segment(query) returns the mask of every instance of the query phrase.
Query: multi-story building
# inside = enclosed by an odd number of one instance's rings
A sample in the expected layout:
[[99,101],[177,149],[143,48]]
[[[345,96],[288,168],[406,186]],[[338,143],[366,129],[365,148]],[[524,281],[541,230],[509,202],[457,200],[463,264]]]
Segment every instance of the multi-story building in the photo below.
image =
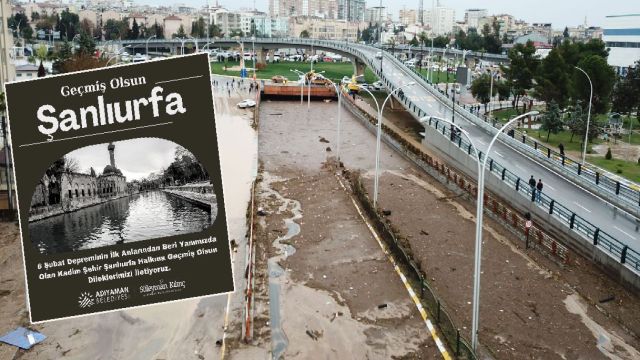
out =
[[364,27],[365,24],[358,22],[351,22],[343,20],[327,19],[323,19],[315,17],[289,17],[289,36],[295,37],[299,37],[302,32],[306,30],[311,38],[337,40],[342,40],[357,41],[358,30]]
[[354,21],[364,21],[365,15],[366,0],[337,0],[337,19],[341,20]]
[[468,29],[469,28],[474,28],[479,29],[479,20],[482,18],[487,16],[487,10],[485,9],[467,9],[465,12],[465,21]]
[[606,16],[603,34],[603,40],[606,44],[606,47],[610,49],[608,59],[608,64],[614,67],[620,75],[626,74],[626,68],[635,66],[635,62],[640,58],[640,14],[627,14],[623,15],[614,15]]
[[451,33],[453,29],[456,24],[455,17],[455,9],[449,8],[442,6],[437,6],[430,9],[424,10],[423,20],[424,18],[425,23],[431,30],[432,34],[439,35],[443,35]]
[[216,11],[214,19],[214,24],[218,25],[222,33],[227,36],[236,31],[241,31],[242,15],[239,13],[234,12],[230,12],[226,10]]
[[[269,0],[269,14],[272,18],[279,17],[306,16],[310,16],[324,18],[335,18],[337,15],[337,3],[342,0]],[[359,1],[364,2],[364,0],[350,0],[353,1]]]
[[365,12],[364,21],[370,23],[379,23],[380,21],[384,22],[388,20],[388,15],[386,7],[381,7],[377,6],[379,7],[371,7],[366,9]]
[[0,0],[0,92],[4,92],[4,83],[15,79],[15,69],[13,59],[11,58],[11,54],[13,46],[13,37],[8,26],[8,19],[11,14],[11,8],[7,0]]
[[401,9],[399,12],[399,22],[405,25],[411,25],[416,24],[418,20],[417,17],[417,11],[414,9],[406,10],[408,9]]

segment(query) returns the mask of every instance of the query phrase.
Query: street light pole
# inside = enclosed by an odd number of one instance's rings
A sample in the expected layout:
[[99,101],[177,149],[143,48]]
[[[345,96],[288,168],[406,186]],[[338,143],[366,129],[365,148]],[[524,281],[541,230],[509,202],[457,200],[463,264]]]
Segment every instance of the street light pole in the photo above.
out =
[[300,95],[300,104],[303,105],[303,101],[304,97],[303,92],[305,83],[304,82],[305,78],[305,74],[298,70],[292,69],[290,69],[290,71],[295,73],[301,77],[302,82],[300,85],[300,90],[301,88]]
[[[490,151],[495,142],[502,132],[509,126],[520,119],[529,116],[538,115],[539,111],[532,111],[518,116],[510,120],[500,128],[489,144],[485,152],[481,167],[478,175],[477,194],[476,229],[474,268],[473,306],[472,313],[472,347],[475,353],[477,349],[478,339],[479,305],[480,282],[481,268],[482,234],[484,188],[484,172],[489,156]],[[480,162],[480,156],[477,161]]]
[[342,98],[342,94],[341,85],[340,86],[331,80],[327,79],[334,87],[336,91],[338,98],[338,107],[337,128],[336,151],[336,155],[338,162],[338,166],[340,161],[340,157],[341,129]]
[[582,161],[583,166],[585,163],[586,154],[588,139],[589,130],[590,118],[592,103],[593,91],[593,87],[592,82],[588,74],[584,70],[577,66],[575,66],[578,70],[582,72],[587,78],[589,82],[590,86],[590,97],[589,102],[588,113],[586,129],[584,144],[583,148]]
[[494,75],[491,69],[489,69],[490,78],[490,82],[489,107],[489,118],[491,118],[492,112],[492,99],[493,79]]
[[377,101],[374,95],[367,89],[360,86],[358,87],[362,90],[365,90],[374,100],[378,109],[377,133],[376,140],[376,158],[375,167],[374,190],[374,195],[373,204],[375,209],[377,204],[379,181],[379,167],[380,151],[381,141],[382,119],[382,113],[387,102],[391,97],[394,93],[400,90],[404,87],[412,86],[415,85],[415,82],[410,82],[397,88],[390,92],[385,99],[381,107],[379,106]]
[[148,54],[148,45],[149,41],[153,38],[156,38],[156,35],[154,35],[146,39],[145,44],[145,56],[147,57],[147,61],[150,58]]

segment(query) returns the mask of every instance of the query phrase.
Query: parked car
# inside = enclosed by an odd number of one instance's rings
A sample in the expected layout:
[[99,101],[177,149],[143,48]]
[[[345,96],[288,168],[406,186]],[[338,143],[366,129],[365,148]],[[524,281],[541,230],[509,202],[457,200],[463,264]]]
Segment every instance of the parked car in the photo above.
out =
[[238,108],[242,108],[241,109],[254,107],[256,106],[256,102],[254,100],[248,99],[246,99],[237,104]]
[[385,88],[384,84],[380,81],[379,80],[371,84],[371,86],[374,90],[379,91],[381,91],[385,89]]
[[352,78],[348,76],[344,76],[341,81],[342,84],[347,84],[351,82]]
[[383,56],[382,52],[377,52],[375,55],[376,59],[382,59],[383,57]]

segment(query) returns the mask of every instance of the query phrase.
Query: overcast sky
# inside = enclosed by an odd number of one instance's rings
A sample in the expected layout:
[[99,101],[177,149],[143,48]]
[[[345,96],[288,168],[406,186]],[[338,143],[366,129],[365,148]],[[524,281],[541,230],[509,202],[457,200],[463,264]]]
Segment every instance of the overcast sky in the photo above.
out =
[[[146,177],[152,172],[157,172],[162,169],[167,167],[173,162],[175,150],[177,145],[171,141],[155,138],[142,138],[115,142],[115,163],[117,168],[120,169],[129,181]],[[93,167],[97,174],[101,173],[106,165],[110,164],[109,152],[107,148],[108,144],[100,144],[82,148],[74,151],[67,155],[78,160],[80,167],[80,172],[89,173],[89,169]]]
[[[602,26],[606,15],[640,13],[640,1],[636,0],[533,0],[526,1],[517,0],[442,0],[441,4],[455,9],[457,20],[463,20],[465,8],[486,8],[490,14],[507,13],[531,23],[536,22],[551,22],[554,28],[564,28],[564,26],[575,26],[583,23],[586,15],[588,25]],[[398,11],[404,7],[408,9],[418,9],[419,0],[382,0],[383,6],[388,6],[394,19],[398,19]],[[191,6],[201,7],[207,4],[206,0],[133,0],[137,2],[154,5],[160,4],[167,5],[178,3],[184,3]],[[254,0],[218,0],[219,4],[230,9],[237,9],[242,7],[253,8]],[[268,11],[268,0],[255,0],[256,8],[263,11]],[[379,6],[381,0],[367,0],[367,6]],[[424,0],[424,7],[428,9],[432,5],[432,0]],[[210,0],[214,5],[216,0]]]

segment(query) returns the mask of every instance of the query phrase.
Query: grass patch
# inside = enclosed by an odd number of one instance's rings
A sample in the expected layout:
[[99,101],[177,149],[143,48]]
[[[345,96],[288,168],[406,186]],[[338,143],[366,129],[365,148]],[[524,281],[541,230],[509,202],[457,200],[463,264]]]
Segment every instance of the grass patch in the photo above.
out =
[[[454,82],[455,80],[455,74],[451,74],[447,76],[447,72],[437,71],[433,71],[433,82],[438,83]],[[418,72],[422,74],[425,78],[428,78],[429,72],[427,69],[423,68],[422,70],[418,69]]]
[[636,162],[621,160],[617,159],[607,160],[601,157],[589,157],[587,161],[593,164],[610,172],[621,176],[637,183],[640,183],[640,165]]
[[[286,62],[270,63],[264,69],[255,71],[258,79],[270,79],[274,76],[279,75],[283,76],[291,80],[298,80],[298,75],[290,71],[291,69],[306,72],[310,71],[310,64],[305,62]],[[330,62],[321,62],[319,63],[314,63],[314,71],[318,72],[325,71],[324,76],[334,81],[339,81],[345,76],[351,77],[353,73],[353,65],[349,62],[334,63]],[[224,70],[225,63],[228,68],[239,66],[239,62],[232,61],[228,62],[211,62],[211,70],[213,74],[232,76],[240,76],[239,71]],[[378,80],[376,76],[369,68],[365,68],[365,82],[372,83]],[[247,62],[244,66],[251,66],[251,62]],[[248,76],[251,77],[253,73],[250,70]]]
[[[539,142],[544,144],[558,151],[558,146],[561,142],[564,145],[565,151],[573,151],[582,152],[582,141],[584,140],[583,135],[577,134],[573,135],[573,141],[571,141],[571,133],[565,130],[556,134],[551,133],[547,142],[547,132],[543,130],[536,130],[524,128],[520,128],[519,131],[527,131],[528,136],[535,138]],[[603,143],[603,139],[597,138],[589,142],[589,146],[586,153],[590,153],[591,149],[591,145]]]

